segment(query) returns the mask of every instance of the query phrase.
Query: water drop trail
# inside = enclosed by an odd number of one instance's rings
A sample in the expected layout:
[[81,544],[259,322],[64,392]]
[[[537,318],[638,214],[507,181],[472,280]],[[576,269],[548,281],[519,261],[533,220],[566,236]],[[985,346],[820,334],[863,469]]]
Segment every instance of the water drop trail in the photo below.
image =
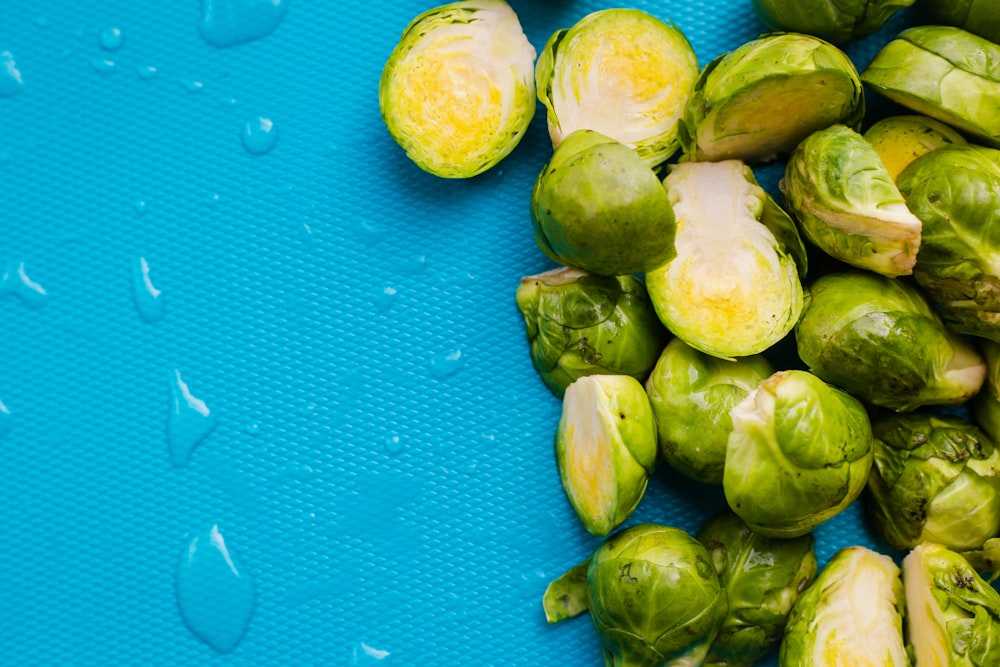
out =
[[20,92],[23,86],[23,79],[12,52],[6,51],[0,51],[0,97],[12,97]]
[[164,316],[165,308],[164,300],[162,291],[155,287],[150,276],[150,266],[145,257],[139,257],[134,260],[132,275],[134,301],[138,312],[143,319],[151,323],[159,321]]
[[7,264],[2,275],[0,275],[0,297],[6,294],[11,294],[17,297],[28,306],[37,309],[45,305],[47,294],[46,290],[41,285],[30,278],[26,272],[25,263],[12,261]]
[[194,449],[217,425],[217,416],[203,400],[193,395],[181,376],[180,371],[175,369],[170,376],[171,409],[168,421],[167,436],[172,464],[179,467],[187,464]]

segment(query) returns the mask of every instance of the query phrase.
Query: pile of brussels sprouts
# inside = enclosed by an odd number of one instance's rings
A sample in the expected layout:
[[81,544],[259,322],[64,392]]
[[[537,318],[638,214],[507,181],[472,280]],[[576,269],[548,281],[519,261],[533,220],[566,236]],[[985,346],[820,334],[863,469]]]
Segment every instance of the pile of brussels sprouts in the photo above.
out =
[[[701,66],[679,27],[637,9],[597,10],[551,36],[538,57],[504,0],[467,0],[432,9],[413,20],[385,67],[379,91],[383,116],[392,135],[418,166],[441,177],[467,178],[493,167],[519,143],[539,101],[545,110],[553,152],[530,193],[530,213],[538,248],[562,268],[523,278],[516,292],[535,369],[563,407],[553,440],[557,470],[567,498],[586,530],[605,539],[589,558],[551,583],[542,602],[550,622],[589,612],[608,666],[750,665],[778,646],[780,665],[1000,665],[1000,597],[989,581],[1000,557],[1000,64],[1000,1],[905,1],[752,0],[767,33]],[[675,527],[647,523],[621,528],[642,498],[659,461],[702,483],[721,485],[728,507],[693,535]],[[862,546],[845,546],[818,571],[811,531],[859,500],[884,543],[907,554],[900,562]],[[900,9],[920,12],[925,22],[892,38],[861,73],[837,44],[873,33]],[[757,183],[753,167],[784,159],[780,203]],[[865,87],[908,110],[866,125]],[[778,368],[771,352],[780,341],[792,341],[800,364]]]

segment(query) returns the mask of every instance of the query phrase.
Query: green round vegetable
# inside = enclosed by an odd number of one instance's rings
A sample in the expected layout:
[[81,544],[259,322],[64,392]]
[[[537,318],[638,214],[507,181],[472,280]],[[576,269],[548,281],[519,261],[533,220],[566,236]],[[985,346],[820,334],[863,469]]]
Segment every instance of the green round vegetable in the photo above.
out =
[[742,159],[748,161],[767,161],[792,150],[800,141],[813,132],[837,123],[858,127],[864,114],[864,99],[861,81],[852,60],[838,48],[818,38],[803,34],[783,33],[767,35],[744,44],[712,61],[702,71],[680,122],[679,135],[685,156],[692,161]]
[[554,147],[575,130],[586,129],[597,131],[634,149],[651,167],[662,163],[676,151],[678,144],[676,125],[700,72],[695,53],[680,29],[637,9],[615,8],[592,12],[568,29],[557,30],[550,38],[540,54],[536,68],[536,87],[539,99],[546,108],[549,132]]
[[836,43],[846,42],[864,37],[877,31],[899,10],[913,5],[914,0],[799,0],[792,2],[785,0],[752,0],[753,7],[761,22],[771,30],[809,34]]
[[900,579],[900,569],[890,557],[860,546],[842,548],[831,558],[815,580],[797,600],[789,616],[779,655],[779,667],[849,666],[854,667],[909,667],[903,632],[903,618],[905,605],[904,586]]
[[978,138],[982,142],[1000,147],[1000,67],[1000,46],[967,31],[951,26],[927,25],[906,29],[881,49],[861,75],[861,79],[874,91],[918,113],[932,117]]
[[547,387],[558,397],[562,397],[566,387],[580,376],[596,374],[625,374],[644,382],[670,337],[656,315],[642,281],[634,276],[603,277],[572,268],[561,268],[523,278],[516,292],[516,302],[525,320],[532,362]]
[[596,274],[613,276],[644,273],[674,256],[675,219],[667,194],[654,171],[631,149],[615,140],[590,130],[576,130],[562,141],[536,180],[531,197],[531,212],[537,245],[548,257],[562,264],[578,267]]
[[761,659],[780,642],[791,609],[800,594],[812,581],[818,570],[812,534],[790,539],[771,539],[756,534],[736,515],[729,510],[725,510],[703,524],[696,537],[708,548],[728,601],[727,615],[704,663],[705,667],[748,667]]
[[874,460],[865,497],[867,510],[888,544],[899,549],[911,548],[925,541],[935,542],[956,550],[979,549],[987,539],[1000,534],[1000,451],[980,429],[960,417],[914,412],[883,417],[874,422]]
[[894,182],[898,176],[912,161],[936,148],[951,144],[965,144],[965,140],[960,134],[947,125],[927,116],[915,115],[895,115],[881,119],[868,128],[862,135],[875,149]]
[[419,15],[408,25],[384,66],[379,85],[379,101],[382,117],[392,137],[419,167],[442,178],[467,178],[489,170],[512,151],[521,140],[535,112],[534,60],[536,51],[523,33],[517,16],[504,0],[466,0],[436,7]]
[[916,7],[921,11],[920,17],[923,23],[956,26],[985,38],[995,43],[1000,43],[1000,0],[920,0]]
[[956,405],[968,400],[978,392],[985,379],[986,368],[982,357],[970,343],[945,327],[923,295],[909,283],[868,272],[853,270],[824,275],[811,284],[808,304],[795,329],[796,345],[800,359],[819,377],[875,405],[898,411],[906,411],[929,405]]
[[798,145],[789,158],[780,187],[789,211],[799,222],[804,235],[827,254],[845,263],[891,277],[911,274],[916,261],[921,235],[921,221],[909,211],[903,198],[875,148],[853,129],[839,124],[813,133]]
[[656,667],[700,664],[724,621],[727,609],[726,597],[706,548],[692,536],[678,528],[653,524],[638,524],[609,537],[593,554],[587,571],[589,612],[601,643],[606,667]]
[[666,345],[645,385],[656,420],[659,438],[659,447],[665,461],[680,472],[699,481],[712,484],[722,484],[728,436],[733,428],[729,411],[762,381],[773,373],[774,369],[764,357],[756,355],[728,361],[702,353],[676,338]]
[[872,462],[872,431],[866,411],[856,399],[804,370],[778,371],[764,381],[730,412],[734,428],[728,442],[723,487],[728,506],[756,532],[766,537],[791,538],[806,534],[847,507],[863,490]]
[[641,383],[628,375],[588,375],[578,379],[568,386],[563,398],[562,412],[555,436],[555,455],[562,485],[569,501],[586,529],[596,535],[606,535],[625,521],[638,504],[646,489],[649,476],[654,469],[657,451],[655,418]]
[[898,184],[910,210],[922,220],[921,246],[913,276],[939,307],[943,320],[955,331],[1000,341],[1000,150],[967,144],[941,147],[915,160],[899,175]]
[[683,162],[672,166],[664,182],[677,223],[675,246],[676,256],[646,274],[647,289],[657,314],[669,330],[692,347],[707,354],[724,358],[754,355],[772,346],[792,329],[803,308],[803,293],[796,256],[802,244],[792,221],[757,183],[750,168],[739,160],[713,162]]

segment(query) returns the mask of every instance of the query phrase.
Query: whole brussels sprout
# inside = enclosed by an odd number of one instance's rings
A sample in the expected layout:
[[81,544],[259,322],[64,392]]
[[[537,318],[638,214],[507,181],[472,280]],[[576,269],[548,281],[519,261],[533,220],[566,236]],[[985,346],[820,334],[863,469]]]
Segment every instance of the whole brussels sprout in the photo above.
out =
[[562,397],[566,387],[580,376],[596,374],[625,374],[644,382],[669,339],[669,334],[660,322],[650,302],[643,281],[633,276],[602,277],[574,268],[560,268],[548,272],[523,278],[516,292],[516,302],[525,320],[533,365],[548,388],[558,397]]
[[[788,238],[798,239],[794,224],[757,183],[749,167],[739,160],[715,162],[683,162],[672,166],[664,182],[677,223],[675,244],[676,256],[646,274],[647,289],[657,314],[670,331],[692,347],[707,354],[727,358],[757,354],[772,346],[792,329],[803,307],[803,292],[794,248],[787,245]],[[779,227],[792,237],[771,230]]]
[[899,176],[898,185],[910,209],[923,223],[921,248],[914,271],[914,278],[938,305],[946,323],[956,331],[1000,341],[1000,150],[967,144],[941,147],[915,160]]
[[922,0],[917,6],[921,11],[922,22],[928,24],[957,26],[987,39],[995,43],[1000,43],[1000,0]]
[[770,160],[790,151],[810,133],[837,123],[858,127],[864,114],[863,88],[857,70],[848,56],[836,47],[818,38],[803,34],[783,33],[767,35],[744,44],[712,61],[702,71],[679,124],[679,136],[684,154],[691,160],[741,159],[750,162]]
[[699,352],[676,337],[666,345],[645,385],[657,424],[659,447],[665,461],[683,474],[705,483],[722,484],[728,437],[733,427],[729,411],[775,370],[763,356],[755,355],[728,361]]
[[872,433],[868,415],[858,400],[805,371],[789,370],[777,372],[765,380],[731,411],[733,430],[728,440],[723,487],[728,506],[756,532],[766,537],[791,538],[804,535],[843,510],[861,494],[872,463]]
[[894,182],[904,168],[917,158],[937,148],[951,144],[965,144],[965,140],[960,134],[947,125],[927,116],[915,115],[893,115],[877,121],[864,132],[863,136],[875,149]]
[[708,548],[728,600],[727,615],[704,663],[706,667],[748,667],[762,658],[780,642],[790,610],[800,594],[812,581],[818,569],[812,534],[790,539],[771,539],[757,535],[733,512],[725,510],[703,524],[696,537]]
[[557,30],[549,39],[539,56],[536,68],[536,87],[539,99],[546,108],[549,132],[554,146],[558,146],[564,137],[579,129],[595,130],[632,148],[652,167],[670,158],[678,146],[676,125],[700,72],[695,53],[680,29],[637,9],[615,8],[592,12],[568,29]]
[[559,263],[577,267],[601,275],[641,274],[669,260],[674,254],[675,219],[667,194],[655,172],[630,148],[611,138],[590,130],[578,130],[564,138],[536,180],[531,197],[531,214],[537,245],[549,257]]
[[412,19],[385,64],[379,84],[379,103],[382,117],[392,137],[421,169],[444,178],[468,178],[490,169],[511,152],[521,140],[535,112],[534,60],[535,50],[523,32],[516,14],[504,0],[463,0],[431,9]]
[[797,219],[805,236],[829,255],[845,263],[891,277],[912,273],[920,244],[921,221],[909,211],[901,194],[873,146],[853,129],[838,124],[813,133],[798,145],[789,158],[780,186],[790,213]]
[[824,275],[811,284],[808,304],[795,329],[796,346],[801,360],[819,377],[875,405],[898,411],[908,411],[922,406],[961,404],[977,393],[985,378],[985,362],[972,345],[945,327],[922,294],[907,282],[860,271],[847,271]]
[[706,655],[725,618],[727,609],[726,596],[706,548],[692,536],[678,528],[647,523],[630,527],[608,538],[591,557],[587,572],[589,612],[600,640],[606,667],[681,667],[700,664]]
[[1000,59],[1000,46],[967,31],[952,26],[924,25],[906,29],[881,49],[861,75],[862,81],[881,95],[914,111],[934,118],[976,137],[983,142],[1000,147],[1000,80],[996,64]]
[[989,438],[976,427],[960,417],[919,412],[886,416],[874,421],[874,461],[865,496],[866,506],[876,525],[890,546],[907,550],[925,541],[940,543],[957,551],[980,548],[986,540],[1000,533],[1000,452]]
[[561,480],[568,499],[586,529],[596,535],[605,535],[622,523],[637,506],[646,489],[649,475],[653,472],[657,452],[656,427],[650,404],[641,383],[627,375],[588,375],[580,378],[568,386],[564,395],[562,413],[555,436],[555,454]]
[[752,0],[752,5],[761,22],[771,30],[806,33],[837,43],[845,42],[867,36],[879,30],[894,13],[913,4],[915,0],[800,0],[793,2],[785,0]]
[[853,546],[839,550],[828,562],[814,582],[799,597],[790,613],[779,655],[779,667],[813,667],[838,665],[855,667],[910,667],[903,635],[903,617],[905,606],[904,586],[900,578],[900,569],[890,557],[860,546]]
[[939,544],[923,543],[912,550],[902,561],[906,603],[906,625],[915,665],[964,665],[984,667],[1000,664],[1000,594],[982,578],[963,556]]

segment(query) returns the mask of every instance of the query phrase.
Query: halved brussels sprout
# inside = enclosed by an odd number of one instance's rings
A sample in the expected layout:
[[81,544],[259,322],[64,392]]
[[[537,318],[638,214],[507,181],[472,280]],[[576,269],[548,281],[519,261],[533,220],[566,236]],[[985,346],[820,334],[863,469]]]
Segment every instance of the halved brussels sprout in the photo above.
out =
[[625,375],[588,375],[575,381],[567,387],[563,400],[563,407],[555,438],[555,454],[561,480],[568,499],[586,529],[596,535],[605,535],[623,523],[639,503],[646,489],[649,475],[653,471],[657,452],[656,427],[653,414],[643,387],[636,379]]
[[761,382],[775,372],[770,363],[760,354],[728,361],[704,354],[676,338],[666,345],[645,385],[657,423],[659,447],[666,462],[685,475],[702,482],[713,484],[722,484],[728,436],[733,428],[729,411]]
[[[822,666],[867,667],[909,667],[909,662],[903,632],[903,618],[906,601],[899,568],[890,557],[861,546],[840,549],[829,561],[809,588],[799,596],[791,612],[781,644],[778,663],[780,667],[818,667]],[[928,663],[942,666],[946,663]]]
[[674,254],[675,219],[668,196],[656,174],[633,150],[615,140],[590,130],[576,130],[562,141],[536,180],[531,197],[531,214],[537,245],[548,257],[562,264],[578,267],[600,275],[640,274],[669,260]]
[[906,29],[881,49],[861,75],[863,82],[880,94],[914,111],[934,118],[977,137],[981,141],[1000,147],[1000,66],[1000,46],[962,29],[950,26],[927,25]]
[[956,331],[1000,341],[1000,150],[967,144],[941,147],[915,160],[899,175],[898,184],[911,211],[921,219],[923,225],[921,247],[913,276],[939,307],[944,321]]
[[921,0],[917,6],[921,11],[922,22],[928,24],[957,26],[987,39],[995,43],[1000,43],[1000,4],[995,0]]
[[752,4],[761,22],[771,30],[806,33],[834,42],[845,42],[867,36],[879,30],[894,13],[913,4],[915,0],[799,0],[792,2],[785,0],[752,0]]
[[798,221],[805,236],[829,255],[845,263],[891,277],[912,273],[920,243],[921,221],[909,211],[902,196],[875,149],[856,131],[846,126],[838,124],[812,134],[799,144],[789,158],[780,187],[789,211]]
[[756,532],[766,537],[789,538],[804,535],[843,510],[861,494],[872,463],[872,434],[868,415],[858,400],[803,370],[776,371],[730,411],[734,428],[728,440],[723,487],[728,506]]
[[408,25],[384,66],[379,85],[379,101],[382,117],[392,137],[419,167],[442,178],[467,178],[488,170],[509,154],[521,140],[535,112],[534,49],[523,32],[516,14],[504,0],[466,0],[436,7],[419,15]]
[[726,596],[706,548],[692,536],[678,528],[653,524],[638,524],[609,537],[592,555],[587,573],[588,587],[588,604],[592,621],[600,639],[606,667],[681,667],[701,664],[725,618],[727,609]]
[[536,69],[536,87],[539,99],[546,108],[549,132],[554,147],[575,130],[586,129],[597,131],[632,148],[651,166],[656,166],[670,157],[678,149],[677,122],[692,91],[700,70],[694,51],[680,29],[637,9],[616,8],[592,12],[569,29],[556,30],[540,53]]
[[978,428],[960,417],[919,412],[883,416],[872,424],[875,437],[874,462],[865,496],[866,505],[873,522],[890,546],[907,550],[925,541],[935,542],[956,550],[979,549],[986,540],[1000,534],[1000,449]]
[[757,183],[750,168],[738,159],[717,162],[684,162],[672,166],[664,182],[676,219],[675,258],[646,273],[647,289],[657,314],[669,330],[692,347],[707,354],[727,358],[757,354],[773,345],[791,331],[803,308],[803,291],[792,250],[768,228],[768,219],[788,217]]
[[961,135],[949,126],[927,116],[915,115],[893,115],[877,121],[864,132],[863,136],[875,149],[893,180],[914,160],[936,148],[952,144],[965,144],[965,140]]
[[903,560],[902,566],[906,601],[906,625],[915,665],[955,665],[985,667],[1000,664],[1000,594],[980,576],[963,556],[939,544],[925,543],[913,549]]
[[965,402],[978,392],[985,379],[986,367],[982,357],[970,343],[945,327],[923,295],[910,283],[862,271],[854,270],[823,275],[810,286],[808,303],[795,329],[796,345],[800,359],[819,377],[875,405],[898,411],[907,411],[928,405],[956,405]]
[[707,667],[748,667],[762,658],[780,642],[790,610],[803,590],[812,582],[817,570],[812,534],[790,539],[772,539],[757,535],[736,515],[729,510],[725,510],[702,525],[697,536],[710,553],[728,600],[727,615],[703,665]]
[[642,281],[634,276],[602,277],[574,268],[561,268],[523,278],[516,292],[516,302],[525,320],[533,365],[549,389],[557,396],[562,397],[566,387],[580,376],[596,374],[628,374],[643,382],[647,378],[669,338],[669,334],[657,317]]
[[837,123],[858,127],[864,114],[863,88],[856,69],[848,56],[836,47],[818,38],[803,34],[783,33],[767,35],[744,44],[712,61],[701,73],[680,122],[679,135],[685,156],[692,161],[738,159],[754,162],[769,160],[792,150],[800,141],[813,132]]

